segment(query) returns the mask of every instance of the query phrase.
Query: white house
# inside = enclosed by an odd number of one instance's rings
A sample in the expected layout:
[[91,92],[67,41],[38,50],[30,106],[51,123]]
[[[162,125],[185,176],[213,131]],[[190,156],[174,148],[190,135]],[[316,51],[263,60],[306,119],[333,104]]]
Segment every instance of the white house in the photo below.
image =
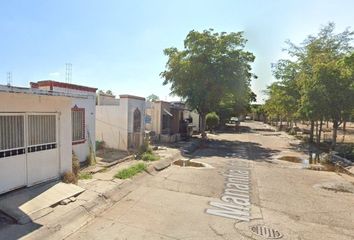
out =
[[95,135],[96,101],[96,88],[93,88],[79,85],[60,82],[49,80],[44,81],[40,81],[35,83],[31,82],[31,87],[37,89],[41,89],[45,90],[50,91],[73,94],[71,106],[72,124],[72,141],[73,149],[74,153],[79,157],[80,162],[85,162],[90,154],[90,145],[93,155],[95,152]]
[[0,194],[11,190],[25,186],[31,186],[49,180],[59,178],[64,172],[72,170],[72,137],[71,110],[73,99],[80,96],[69,93],[64,93],[35,89],[6,86],[0,85]]
[[138,147],[142,144],[143,140],[145,125],[144,121],[145,105],[145,98],[129,95],[120,95],[120,99],[116,99],[115,96],[104,94],[99,94],[98,96],[96,110],[96,139],[105,142],[106,146],[112,148],[122,150],[136,149]]
[[186,108],[184,103],[178,102],[168,102],[158,100],[160,101],[146,102],[146,107],[145,116],[146,120],[145,129],[151,133],[153,141],[168,142],[172,142],[179,141],[182,137],[186,135],[186,131],[188,127],[188,132],[193,130],[198,133],[199,129],[199,116],[197,113]]

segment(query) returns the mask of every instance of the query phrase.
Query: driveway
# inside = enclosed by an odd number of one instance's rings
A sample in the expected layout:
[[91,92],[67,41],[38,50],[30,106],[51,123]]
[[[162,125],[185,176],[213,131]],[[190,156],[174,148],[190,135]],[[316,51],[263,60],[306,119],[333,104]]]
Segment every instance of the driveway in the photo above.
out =
[[327,190],[320,187],[325,183],[348,183],[354,179],[331,172],[314,171],[303,169],[301,163],[294,163],[277,160],[282,156],[293,156],[306,159],[306,155],[298,151],[299,141],[282,133],[270,131],[267,126],[257,122],[243,122],[241,133],[222,133],[211,135],[208,147],[197,151],[192,161],[204,163],[206,167],[182,167],[174,165],[154,175],[144,174],[133,179],[134,190],[102,214],[95,216],[94,220],[67,239],[208,239],[266,239],[260,235],[276,238],[289,239],[354,239],[354,193]]

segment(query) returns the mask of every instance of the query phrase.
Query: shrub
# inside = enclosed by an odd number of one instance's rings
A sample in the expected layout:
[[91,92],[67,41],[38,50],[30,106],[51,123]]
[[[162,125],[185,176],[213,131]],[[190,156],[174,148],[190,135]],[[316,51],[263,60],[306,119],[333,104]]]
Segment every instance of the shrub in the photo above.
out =
[[135,157],[137,159],[142,159],[143,154],[148,153],[148,154],[152,154],[153,151],[151,147],[150,148],[149,140],[146,138],[145,137],[143,144],[139,147]]
[[209,130],[214,130],[217,125],[218,125],[220,120],[218,115],[214,112],[213,112],[206,114],[206,124]]
[[103,149],[105,146],[105,142],[103,141],[98,141],[97,139],[95,146],[96,144],[96,151],[99,150]]
[[154,161],[159,160],[159,156],[154,155],[153,153],[146,152],[142,154],[141,159],[144,161]]
[[64,173],[62,177],[62,181],[65,183],[70,184],[68,183],[77,184],[77,177],[75,175],[72,171],[68,171]]
[[92,174],[88,172],[83,172],[79,174],[79,179],[83,180],[92,179]]
[[128,168],[120,170],[114,177],[116,178],[123,179],[129,178],[145,170],[146,169],[146,165],[143,163],[140,163],[133,165]]
[[73,173],[77,178],[79,173],[80,168],[80,164],[79,160],[77,156],[73,151],[72,154],[72,169]]

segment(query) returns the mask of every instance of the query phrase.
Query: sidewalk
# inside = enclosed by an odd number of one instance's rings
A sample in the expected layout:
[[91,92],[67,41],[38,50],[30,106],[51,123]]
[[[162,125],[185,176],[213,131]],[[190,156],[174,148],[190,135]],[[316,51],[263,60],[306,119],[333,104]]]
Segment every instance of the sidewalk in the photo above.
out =
[[160,171],[170,166],[173,161],[183,158],[182,154],[187,148],[189,153],[193,151],[199,146],[194,142],[182,142],[179,149],[166,147],[162,147],[154,152],[160,156],[160,160],[155,162],[145,162],[148,166],[146,171],[133,177],[132,179],[121,180],[113,176],[120,170],[142,161],[129,159],[123,162],[117,161],[119,164],[104,168],[100,168],[97,172],[92,175],[92,179],[84,180],[79,180],[78,186],[86,190],[75,198],[64,200],[65,205],[56,204],[45,209],[45,213],[39,214],[39,218],[34,216],[39,213],[33,213],[28,217],[35,221],[23,225],[19,224],[0,224],[0,239],[4,238],[8,240],[21,238],[26,239],[62,239],[70,235],[88,223],[96,217],[119,201],[135,189],[134,179],[146,177],[148,175],[155,175]]

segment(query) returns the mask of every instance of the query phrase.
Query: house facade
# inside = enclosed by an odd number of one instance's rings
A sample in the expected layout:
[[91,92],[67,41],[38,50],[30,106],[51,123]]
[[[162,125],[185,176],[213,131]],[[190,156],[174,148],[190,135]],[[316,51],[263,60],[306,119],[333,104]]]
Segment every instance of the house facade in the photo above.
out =
[[38,89],[11,87],[0,85],[0,194],[25,186],[31,186],[49,180],[59,178],[65,171],[71,171],[72,165],[72,135],[71,110],[73,98],[78,97],[72,94],[55,92]]
[[145,124],[144,120],[145,106],[145,98],[131,95],[120,95],[118,100],[115,96],[100,93],[98,96],[96,110],[96,139],[104,142],[107,147],[127,151],[132,149],[136,149],[143,143]]
[[90,154],[90,153],[95,154],[95,140],[96,135],[95,131],[96,129],[95,125],[96,111],[96,88],[54,81],[52,80],[46,80],[33,83],[31,83],[31,88],[57,92],[64,93],[72,94],[76,97],[72,97],[71,109],[72,131],[72,148],[74,152],[77,156],[81,162],[85,162]]
[[[197,121],[197,116],[195,113],[192,118],[191,112],[186,108],[184,103],[178,102],[152,101],[154,102],[147,102],[146,107],[145,118],[149,121],[146,121],[146,129],[151,135],[153,140],[159,142],[175,142],[180,140],[182,136],[188,135],[191,130],[192,126],[191,122]],[[199,122],[198,125],[199,128]]]

